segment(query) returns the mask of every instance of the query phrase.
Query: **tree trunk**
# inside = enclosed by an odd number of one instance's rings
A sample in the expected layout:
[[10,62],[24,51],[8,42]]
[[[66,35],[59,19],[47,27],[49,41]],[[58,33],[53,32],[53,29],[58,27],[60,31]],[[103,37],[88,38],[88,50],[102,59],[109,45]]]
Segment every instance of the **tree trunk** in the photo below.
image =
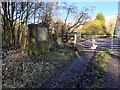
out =
[[27,4],[27,13],[25,25],[25,32],[24,45],[24,51],[26,49],[27,41],[27,37],[28,31],[27,26],[28,14],[28,1]]

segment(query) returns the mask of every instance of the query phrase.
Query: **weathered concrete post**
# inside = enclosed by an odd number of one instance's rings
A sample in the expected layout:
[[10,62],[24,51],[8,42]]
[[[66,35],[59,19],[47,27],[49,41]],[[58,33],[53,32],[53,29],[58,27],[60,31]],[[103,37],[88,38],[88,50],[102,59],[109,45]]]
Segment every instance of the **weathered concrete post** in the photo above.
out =
[[32,24],[28,25],[29,29],[28,36],[29,40],[28,45],[28,53],[30,56],[35,55],[39,55],[49,51],[48,40],[48,29],[45,25],[44,27],[43,24]]
[[73,32],[74,34],[74,46],[76,46],[77,36],[77,34],[76,36],[77,32]]

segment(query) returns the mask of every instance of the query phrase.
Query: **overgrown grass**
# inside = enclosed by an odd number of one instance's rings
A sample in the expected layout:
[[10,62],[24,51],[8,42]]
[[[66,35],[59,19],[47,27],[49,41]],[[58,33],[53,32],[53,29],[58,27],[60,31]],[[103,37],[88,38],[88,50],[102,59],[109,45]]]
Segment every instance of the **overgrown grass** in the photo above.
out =
[[92,64],[93,67],[91,68],[95,68],[91,71],[92,76],[93,75],[97,77],[94,79],[94,81],[93,85],[90,86],[90,88],[100,88],[104,85],[105,79],[105,72],[107,71],[106,66],[107,68],[107,64],[111,58],[110,54],[107,52],[98,52],[95,57]]
[[97,53],[96,51],[96,54],[93,60],[92,61],[91,65],[89,67],[88,72],[84,75],[83,80],[84,81],[81,86],[81,87],[90,88],[100,88],[104,85],[105,81],[105,72],[107,71],[106,66],[107,68],[107,64],[111,58],[110,54],[107,52],[99,52]]
[[37,88],[42,86],[40,85],[42,85],[52,77],[60,70],[64,68],[66,65],[67,64],[76,57],[76,55],[74,51],[75,50],[72,50],[68,48],[63,48],[61,47],[58,51],[58,49],[45,54],[40,56],[34,57],[30,57],[24,60],[22,60],[11,62],[4,63],[3,68],[2,74],[3,76],[2,75],[3,84],[3,88],[24,88],[28,87]]

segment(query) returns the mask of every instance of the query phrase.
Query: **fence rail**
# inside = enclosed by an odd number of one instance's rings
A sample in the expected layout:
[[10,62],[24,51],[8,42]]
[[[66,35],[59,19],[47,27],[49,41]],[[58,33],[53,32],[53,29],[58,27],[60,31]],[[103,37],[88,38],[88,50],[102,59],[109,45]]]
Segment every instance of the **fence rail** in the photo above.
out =
[[104,51],[107,52],[105,51],[110,52],[112,51],[113,52],[120,53],[120,38],[117,38],[118,35],[78,35],[77,38],[77,47],[80,47],[80,50],[85,51]]

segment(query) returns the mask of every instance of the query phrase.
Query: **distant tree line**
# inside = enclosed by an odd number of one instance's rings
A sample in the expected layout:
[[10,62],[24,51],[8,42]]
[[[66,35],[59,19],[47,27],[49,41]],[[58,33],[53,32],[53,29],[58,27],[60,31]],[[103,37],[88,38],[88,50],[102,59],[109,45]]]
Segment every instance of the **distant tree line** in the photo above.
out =
[[[83,25],[90,19],[90,15],[89,14],[92,10],[92,8],[85,8],[82,10],[78,10],[76,6],[74,4],[70,4],[61,2],[24,2],[14,2],[8,1],[10,2],[1,2],[1,10],[0,14],[2,17],[2,46],[4,49],[8,49],[21,48],[26,49],[28,42],[27,35],[28,37],[28,24],[33,23],[37,23],[37,24],[46,22],[49,26],[49,37],[51,41],[57,41],[57,39],[62,39],[63,34],[64,35],[67,35],[68,33],[72,33],[74,30],[82,25]],[[71,17],[72,17],[73,22],[69,23],[68,22]],[[64,17],[64,20],[56,19],[60,17]],[[69,39],[68,37],[67,39]],[[64,12],[66,13],[63,13]]]
[[107,35],[105,34],[110,35],[110,32],[107,32],[107,27],[105,23],[105,17],[102,13],[98,13],[95,19],[96,20],[93,20],[85,24],[80,30],[80,32],[86,35]]

